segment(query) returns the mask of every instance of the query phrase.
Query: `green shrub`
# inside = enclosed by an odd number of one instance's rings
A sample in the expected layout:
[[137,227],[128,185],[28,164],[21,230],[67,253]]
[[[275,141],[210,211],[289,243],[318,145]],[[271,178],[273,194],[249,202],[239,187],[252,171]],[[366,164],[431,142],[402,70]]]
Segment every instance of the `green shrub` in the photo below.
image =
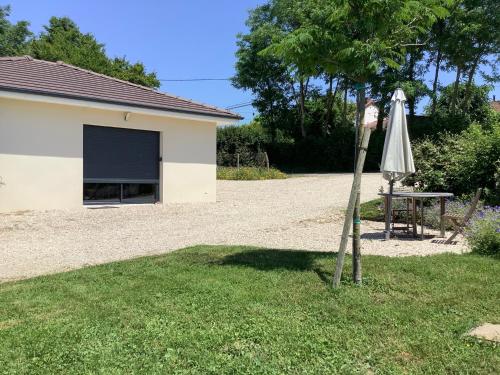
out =
[[[333,127],[328,135],[320,136],[312,134],[304,138],[294,139],[285,135],[278,129],[272,140],[268,131],[259,122],[255,121],[249,125],[224,127],[217,130],[217,165],[227,167],[235,167],[237,163],[237,155],[238,153],[240,166],[263,167],[265,164],[260,156],[265,151],[268,155],[271,164],[283,170],[294,172],[343,172],[352,171],[353,165],[355,132],[353,125]],[[371,138],[365,165],[365,171],[378,171],[382,153],[385,133],[381,131],[374,131]]]
[[288,178],[286,174],[274,168],[266,169],[268,168],[244,167],[239,168],[225,167],[217,167],[217,179],[222,180],[255,180],[278,179],[283,179]]
[[416,185],[424,191],[449,191],[459,196],[473,194],[478,187],[486,188],[484,198],[489,204],[498,204],[500,200],[499,178],[500,158],[500,122],[496,121],[488,130],[476,124],[458,134],[443,134],[437,142],[427,139],[417,142],[413,146],[416,174],[404,180],[406,185]]
[[467,230],[467,240],[472,252],[483,255],[489,255],[500,258],[500,206],[494,207],[486,207],[478,212],[473,219],[469,222]]
[[229,126],[217,129],[217,165],[221,166],[232,167],[237,165],[237,153],[239,156],[240,165],[249,166],[262,166],[262,161],[256,157],[265,150],[265,145],[267,142],[267,136],[261,125],[257,121],[248,125],[238,126]]
[[384,221],[384,217],[383,204],[382,198],[377,198],[361,204],[360,207],[360,216],[361,220],[378,221]]

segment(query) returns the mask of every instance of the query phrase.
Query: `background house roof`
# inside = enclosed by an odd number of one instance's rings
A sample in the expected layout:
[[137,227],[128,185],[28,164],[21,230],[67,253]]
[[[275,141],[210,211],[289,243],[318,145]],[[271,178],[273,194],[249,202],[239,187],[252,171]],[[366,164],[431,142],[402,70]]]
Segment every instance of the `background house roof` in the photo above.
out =
[[491,108],[496,112],[500,112],[500,101],[496,101],[495,98],[490,104]]
[[234,119],[242,119],[239,115],[230,111],[160,92],[153,89],[97,73],[61,62],[52,62],[34,59],[28,55],[20,57],[0,57],[0,90],[11,91],[92,101],[126,105],[144,108]]

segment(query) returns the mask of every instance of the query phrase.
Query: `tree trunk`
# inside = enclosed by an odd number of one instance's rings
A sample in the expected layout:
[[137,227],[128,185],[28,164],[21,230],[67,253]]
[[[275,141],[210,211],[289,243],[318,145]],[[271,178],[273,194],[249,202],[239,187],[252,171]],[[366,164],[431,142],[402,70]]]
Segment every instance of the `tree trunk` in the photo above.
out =
[[345,218],[341,240],[336,262],[336,268],[333,280],[333,287],[337,288],[340,284],[344,261],[351,224],[351,220],[354,212],[354,209],[357,198],[357,192],[360,190],[361,178],[370,137],[371,129],[365,129],[362,139],[362,144],[357,162],[356,170],[353,181]]
[[330,125],[331,113],[331,101],[333,89],[333,75],[329,75],[328,84],[327,94],[326,99],[326,111],[324,127],[324,133],[326,134]]
[[436,110],[437,104],[437,93],[439,81],[439,76],[442,58],[443,56],[441,43],[441,39],[443,35],[445,27],[445,22],[441,19],[435,24],[436,28],[435,33],[437,56],[436,54],[435,69],[434,78],[433,82],[431,108],[431,114],[434,115]]
[[348,90],[348,82],[346,78],[344,78],[344,89],[343,114],[343,119],[344,123],[347,123],[347,108]]
[[333,111],[333,107],[335,100],[339,87],[339,80],[338,78],[335,87],[334,91],[333,89],[333,80],[334,76],[330,74],[329,81],[329,85],[327,91],[326,111],[325,120],[325,128],[324,126],[325,132],[323,133],[327,134],[329,129],[331,128],[332,116]]
[[378,131],[382,131],[383,129],[383,123],[385,116],[385,105],[386,105],[385,101],[382,101],[382,99],[379,103],[379,111],[377,119],[377,126],[376,126]]
[[304,79],[300,77],[300,90],[299,94],[300,96],[299,100],[300,116],[300,122],[301,134],[304,139],[306,137],[305,120],[305,97],[306,89],[304,83]]
[[459,89],[460,80],[461,72],[461,67],[457,66],[456,76],[454,84],[454,87],[452,99],[450,104],[452,112],[453,113],[455,113],[457,103],[458,99]]
[[333,108],[338,91],[340,82],[340,81],[337,77],[337,80],[334,91],[332,96],[330,105],[331,121],[333,121],[334,117],[332,116],[333,114]]
[[[361,284],[362,277],[361,268],[361,262],[360,229],[360,189],[358,185],[358,189],[356,193],[356,200],[353,212],[353,243],[352,241],[353,281],[357,284]],[[364,120],[366,96],[365,87],[358,89],[357,96],[357,106],[356,125],[357,129],[355,161],[356,159],[356,166],[358,165],[358,161],[361,149],[361,143],[363,138],[363,134],[365,130],[364,125]]]
[[[414,73],[415,67],[415,63],[416,55],[415,57],[416,52],[410,52],[409,55],[409,64],[408,79],[411,83],[412,82],[414,81],[415,71]],[[408,105],[409,109],[409,120],[408,122],[410,126],[414,123],[415,115],[415,96],[413,95],[407,98]]]
[[474,58],[473,64],[468,74],[468,78],[465,91],[464,98],[464,108],[467,110],[470,103],[471,97],[471,91],[472,85],[477,68],[479,64],[480,59],[482,55],[482,52],[479,52],[475,59]]
[[436,110],[437,100],[437,92],[439,75],[440,67],[442,56],[442,52],[440,48],[438,48],[438,50],[436,58],[436,65],[433,83],[432,93],[432,97],[431,114],[434,115]]

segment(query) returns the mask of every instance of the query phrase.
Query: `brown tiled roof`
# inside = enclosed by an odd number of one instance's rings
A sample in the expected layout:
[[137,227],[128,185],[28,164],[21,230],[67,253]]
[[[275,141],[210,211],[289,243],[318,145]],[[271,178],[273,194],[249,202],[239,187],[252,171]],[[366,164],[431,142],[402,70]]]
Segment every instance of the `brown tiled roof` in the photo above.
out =
[[61,62],[51,62],[34,59],[28,56],[20,57],[0,57],[0,90],[4,90],[43,95],[132,106],[143,108],[203,115],[233,119],[242,119],[238,114],[222,109],[164,93],[142,86],[118,79],[100,74]]

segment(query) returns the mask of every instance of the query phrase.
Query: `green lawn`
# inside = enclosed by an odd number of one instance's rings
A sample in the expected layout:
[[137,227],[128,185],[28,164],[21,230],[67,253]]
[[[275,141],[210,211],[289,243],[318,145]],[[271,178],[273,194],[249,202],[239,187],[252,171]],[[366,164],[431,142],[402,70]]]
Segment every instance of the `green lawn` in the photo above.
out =
[[216,247],[201,246],[158,257],[151,257],[87,268],[71,272],[0,285],[0,373],[100,373],[104,374],[125,373],[275,374],[398,373],[442,374],[495,373],[500,369],[500,348],[462,336],[479,322],[500,322],[500,261],[472,255],[444,255],[429,257],[391,258],[364,256],[364,286],[356,287],[346,280],[340,290],[332,290],[329,285],[334,262],[333,254],[266,250],[243,247]]
[[381,222],[385,221],[384,212],[381,208],[383,203],[381,198],[378,198],[362,203],[360,207],[360,217],[362,220],[377,221]]

